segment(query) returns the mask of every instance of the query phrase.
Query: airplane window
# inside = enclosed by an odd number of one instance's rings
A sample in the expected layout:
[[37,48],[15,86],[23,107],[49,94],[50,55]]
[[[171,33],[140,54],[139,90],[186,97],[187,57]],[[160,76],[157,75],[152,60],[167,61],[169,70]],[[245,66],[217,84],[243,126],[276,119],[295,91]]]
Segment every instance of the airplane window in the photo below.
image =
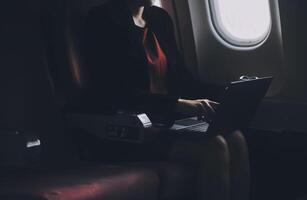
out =
[[213,31],[220,41],[230,47],[239,48],[243,49],[246,48],[254,48],[260,46],[265,40],[268,36],[270,32],[271,28],[271,16],[270,9],[269,0],[207,0],[207,7],[211,9],[209,12]]
[[162,5],[161,0],[154,0],[153,3],[155,6],[162,7]]

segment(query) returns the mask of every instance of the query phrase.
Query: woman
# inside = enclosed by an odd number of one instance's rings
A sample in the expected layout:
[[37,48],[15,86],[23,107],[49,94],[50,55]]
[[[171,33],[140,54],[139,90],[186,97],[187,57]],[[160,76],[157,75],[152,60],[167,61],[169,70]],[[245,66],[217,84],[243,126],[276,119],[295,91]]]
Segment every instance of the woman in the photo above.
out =
[[[217,86],[209,86],[199,81],[193,79],[185,69],[176,44],[172,20],[166,11],[160,8],[152,6],[151,0],[114,0],[107,4],[96,8],[90,12],[86,22],[85,45],[86,63],[91,81],[91,89],[85,97],[91,101],[88,108],[95,112],[123,110],[147,112],[156,123],[171,123],[178,114],[190,116],[198,116],[208,120],[212,118],[218,105],[218,92],[222,88]],[[174,141],[171,157],[176,161],[182,161],[194,163],[201,169],[199,174],[200,180],[200,199],[248,199],[248,181],[249,171],[247,151],[244,138],[240,132],[234,132],[226,137],[218,136],[206,141]],[[199,98],[205,96],[215,101]],[[98,111],[97,105],[101,105]]]

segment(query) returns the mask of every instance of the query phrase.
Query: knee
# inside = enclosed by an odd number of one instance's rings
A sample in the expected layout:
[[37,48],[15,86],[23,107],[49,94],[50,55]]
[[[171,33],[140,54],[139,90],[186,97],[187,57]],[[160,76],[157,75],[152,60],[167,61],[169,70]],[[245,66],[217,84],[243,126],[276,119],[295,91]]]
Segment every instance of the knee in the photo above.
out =
[[231,145],[239,147],[245,147],[247,146],[245,137],[244,136],[242,132],[240,131],[235,131],[230,134],[229,135],[226,139],[230,146]]
[[228,144],[225,138],[221,136],[216,136],[211,142],[211,146],[214,150],[216,152],[220,154],[228,154]]

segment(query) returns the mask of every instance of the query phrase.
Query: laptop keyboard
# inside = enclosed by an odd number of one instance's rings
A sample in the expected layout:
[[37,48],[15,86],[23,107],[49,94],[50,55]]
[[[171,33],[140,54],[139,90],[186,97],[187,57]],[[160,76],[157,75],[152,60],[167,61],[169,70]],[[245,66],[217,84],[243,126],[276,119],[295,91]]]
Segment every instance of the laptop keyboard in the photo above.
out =
[[209,128],[209,124],[207,123],[203,123],[201,124],[200,124],[184,128],[183,130],[186,130],[196,132],[200,132],[202,133],[207,132],[208,128]]
[[175,122],[174,126],[171,128],[174,130],[183,130],[187,132],[199,133],[203,133],[207,132],[208,128],[209,128],[209,124],[208,123],[203,121],[197,120],[197,118],[188,118],[180,120],[179,120]]

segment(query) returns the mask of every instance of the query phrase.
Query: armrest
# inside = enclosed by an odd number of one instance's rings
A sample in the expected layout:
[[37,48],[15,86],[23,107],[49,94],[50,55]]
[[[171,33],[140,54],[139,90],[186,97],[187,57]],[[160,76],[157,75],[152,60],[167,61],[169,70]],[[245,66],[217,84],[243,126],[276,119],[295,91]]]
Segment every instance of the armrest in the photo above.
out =
[[112,140],[133,143],[144,143],[151,140],[157,133],[156,129],[152,125],[151,121],[145,113],[138,114],[130,113],[119,113],[111,115],[97,114],[89,114],[75,113],[71,113],[66,116],[69,124],[82,130],[90,134],[92,134],[102,139]]
[[40,162],[41,142],[40,138],[37,133],[22,131],[10,131],[0,130],[0,167],[15,167],[19,168],[36,166]]

